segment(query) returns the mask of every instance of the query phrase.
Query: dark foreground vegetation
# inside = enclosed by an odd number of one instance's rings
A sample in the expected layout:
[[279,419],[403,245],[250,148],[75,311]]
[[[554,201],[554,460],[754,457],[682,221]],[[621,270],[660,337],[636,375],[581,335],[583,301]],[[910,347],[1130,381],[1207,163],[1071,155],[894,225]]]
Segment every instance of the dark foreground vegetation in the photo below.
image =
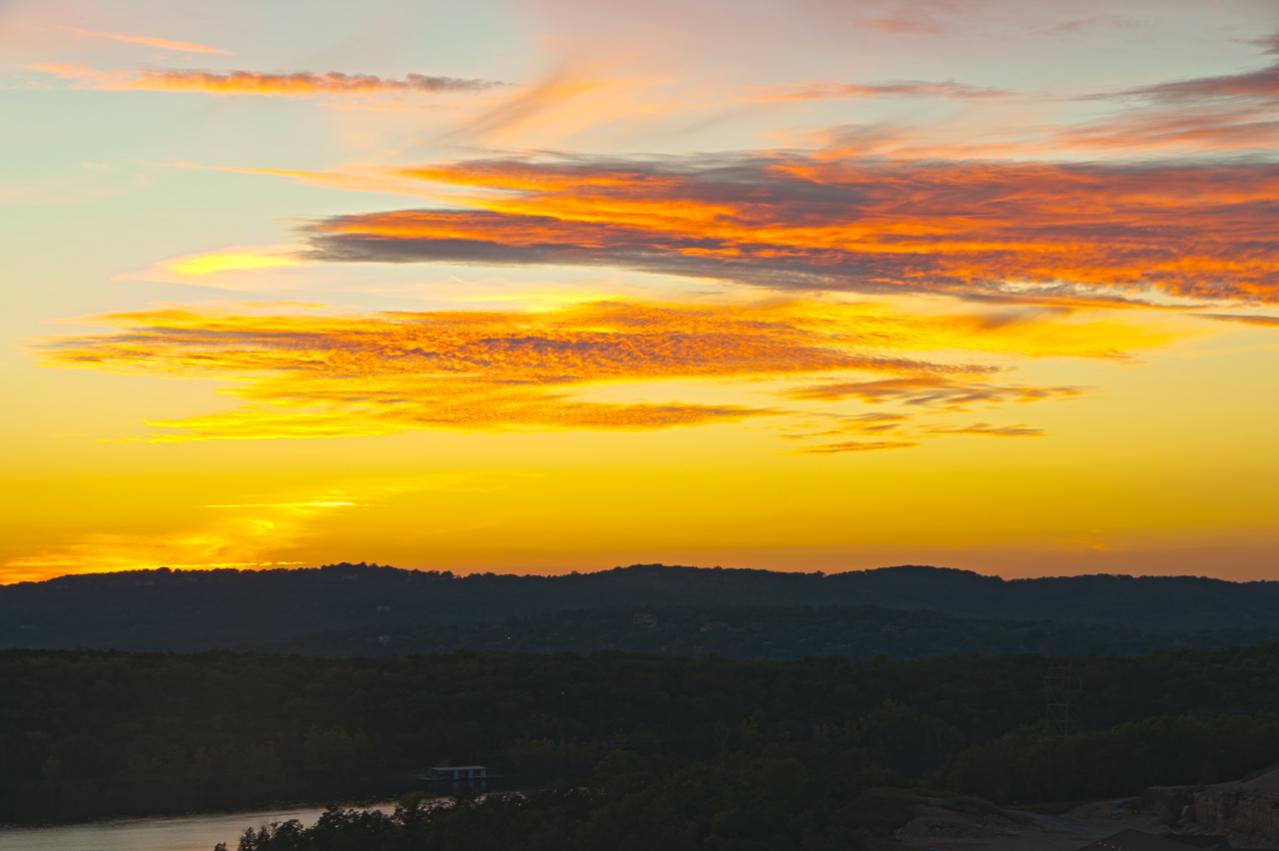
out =
[[714,655],[738,659],[790,660],[827,655],[865,661],[883,653],[897,659],[916,659],[965,653],[993,654],[1028,653],[1052,656],[1091,655],[1140,655],[1170,649],[1223,649],[1279,640],[1279,628],[1144,631],[1109,626],[952,617],[931,611],[903,611],[874,606],[696,607],[678,606],[637,609],[570,610],[493,623],[439,624],[415,626],[380,626],[306,634],[269,649],[313,655],[380,656],[457,652],[586,653],[605,651],[659,655],[701,656]]
[[[1249,639],[1250,630],[1279,631],[1279,582],[1234,583],[1195,577],[1151,578],[1108,576],[1006,580],[965,571],[912,566],[831,574],[641,566],[557,577],[421,572],[363,565],[337,565],[319,569],[254,571],[139,571],[0,586],[0,647],[187,652],[212,649],[363,653],[362,636],[407,632],[419,651],[492,645],[492,633],[411,628],[514,623],[519,642],[528,649],[595,650],[608,641],[622,649],[664,652],[608,622],[608,611],[625,615],[657,609],[703,610],[709,621],[732,621],[722,610],[800,607],[877,607],[906,612],[925,610],[954,617],[1111,627],[1115,652],[1189,645],[1212,647]],[[975,640],[969,650],[1090,653],[1099,648],[1087,629],[1041,631],[1020,649],[1015,628],[991,625],[955,635],[952,644]],[[862,634],[846,653],[832,648],[843,641],[839,623],[817,621],[807,651],[855,656],[895,648],[891,639]],[[732,648],[746,657],[773,656],[766,646],[794,625],[781,610],[748,643]],[[893,627],[893,613],[863,609],[860,616]],[[593,625],[572,617],[571,612],[601,609]],[[678,643],[696,647],[698,636],[683,636]],[[600,635],[571,630],[586,626],[600,629]],[[544,617],[567,612],[561,621]],[[562,642],[554,633],[567,626]],[[345,632],[348,643],[334,641]]]
[[[924,784],[1004,802],[1078,799],[1129,794],[1153,784],[1224,781],[1272,764],[1279,753],[1279,645],[1216,652],[1182,651],[1137,658],[1082,658],[1073,664],[1081,686],[1073,735],[1056,738],[1045,726],[1044,679],[1055,663],[1038,656],[961,656],[919,661],[816,659],[782,662],[620,655],[467,654],[360,660],[219,653],[184,655],[12,651],[0,655],[0,823],[255,807],[285,801],[358,800],[410,791],[417,771],[435,762],[485,763],[512,788],[552,790],[493,805],[493,828],[520,832],[527,819],[548,825],[538,842],[561,838],[566,848],[589,847],[590,831],[658,821],[635,835],[688,848],[689,837],[763,835],[759,820],[813,839],[787,847],[827,848],[866,826],[866,789]],[[541,848],[539,844],[466,845],[459,840],[429,847]],[[475,817],[465,808],[429,819],[432,825]],[[303,845],[297,848],[376,848],[380,845]]]
[[407,803],[388,814],[355,810],[330,810],[309,830],[294,822],[254,829],[238,844],[241,851],[472,851],[652,851],[701,851],[705,849],[851,851],[880,845],[894,829],[910,817],[910,800],[889,790],[867,788],[867,768],[857,754],[834,755],[814,743],[804,746],[773,746],[760,755],[724,755],[700,761],[647,759],[630,752],[615,752],[601,761],[583,786],[459,802],[458,806],[431,807],[429,802]]

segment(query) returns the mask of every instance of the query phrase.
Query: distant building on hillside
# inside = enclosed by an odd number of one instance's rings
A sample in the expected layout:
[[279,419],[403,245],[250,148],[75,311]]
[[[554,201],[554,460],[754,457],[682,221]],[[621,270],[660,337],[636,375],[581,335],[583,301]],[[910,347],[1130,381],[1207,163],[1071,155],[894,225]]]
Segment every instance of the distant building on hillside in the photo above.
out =
[[482,765],[472,765],[454,766],[443,765],[431,767],[424,777],[431,791],[442,794],[465,792],[481,792],[487,790],[488,776],[487,767]]
[[1246,851],[1246,849],[1234,849],[1225,836],[1214,835],[1172,834],[1158,835],[1130,829],[1091,843],[1078,850],[1081,851],[1188,851],[1192,848],[1205,849],[1209,851]]

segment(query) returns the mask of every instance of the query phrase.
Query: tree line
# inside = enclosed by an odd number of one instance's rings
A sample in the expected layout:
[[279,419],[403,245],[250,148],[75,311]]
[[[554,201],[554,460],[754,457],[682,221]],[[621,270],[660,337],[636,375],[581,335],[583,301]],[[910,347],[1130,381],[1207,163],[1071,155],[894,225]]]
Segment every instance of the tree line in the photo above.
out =
[[68,577],[42,582],[0,586],[0,647],[190,652],[209,649],[282,650],[300,639],[330,630],[360,630],[455,624],[494,624],[568,611],[669,608],[877,606],[900,611],[932,611],[954,617],[1099,625],[1125,630],[1194,633],[1215,630],[1279,629],[1279,582],[1234,583],[1199,577],[1091,576],[1010,580],[952,569],[901,567],[827,574],[646,565],[555,577],[410,571],[359,563],[313,569],[183,571],[166,569]]

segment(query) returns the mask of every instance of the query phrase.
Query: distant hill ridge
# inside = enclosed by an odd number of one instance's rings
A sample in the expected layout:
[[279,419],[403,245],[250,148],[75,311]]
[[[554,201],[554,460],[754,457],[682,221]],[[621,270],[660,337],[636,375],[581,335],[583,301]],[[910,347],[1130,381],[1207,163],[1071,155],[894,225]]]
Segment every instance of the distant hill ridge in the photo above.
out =
[[328,631],[403,626],[493,623],[577,610],[679,607],[876,606],[897,610],[928,610],[953,617],[1104,625],[1135,630],[1243,629],[1279,626],[1279,581],[1238,583],[1201,577],[1139,577],[1103,575],[1008,580],[958,569],[906,566],[828,574],[649,565],[556,576],[431,573],[362,564],[339,564],[307,569],[181,571],[165,569],[63,577],[42,582],[0,586],[0,646],[182,650],[224,647],[285,646],[291,638]]

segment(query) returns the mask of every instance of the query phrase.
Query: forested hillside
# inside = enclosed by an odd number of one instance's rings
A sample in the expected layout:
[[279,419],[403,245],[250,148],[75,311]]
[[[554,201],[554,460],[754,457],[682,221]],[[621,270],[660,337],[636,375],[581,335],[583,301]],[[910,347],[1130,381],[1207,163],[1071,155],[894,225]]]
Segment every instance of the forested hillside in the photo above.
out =
[[874,606],[832,606],[653,607],[641,609],[613,608],[563,611],[489,623],[376,626],[307,634],[262,649],[322,655],[388,656],[461,651],[491,651],[548,653],[613,651],[684,656],[717,655],[741,659],[799,659],[811,656],[836,656],[864,660],[883,653],[902,660],[962,653],[1032,653],[1048,655],[1134,655],[1172,649],[1221,649],[1279,640],[1279,627],[1196,630],[1137,630],[1111,626],[952,617],[928,610],[906,611]]
[[320,569],[252,571],[148,571],[68,577],[45,582],[0,586],[0,647],[126,649],[131,650],[278,649],[320,632],[432,625],[498,623],[560,612],[597,609],[708,608],[798,606],[878,606],[901,610],[927,610],[958,617],[1103,625],[1122,629],[1192,633],[1203,630],[1279,627],[1279,582],[1234,583],[1201,578],[1137,578],[1116,576],[1007,580],[961,571],[919,567],[903,567],[825,575],[761,571],[642,566],[554,577],[482,574],[465,576],[360,565],[338,565]]

